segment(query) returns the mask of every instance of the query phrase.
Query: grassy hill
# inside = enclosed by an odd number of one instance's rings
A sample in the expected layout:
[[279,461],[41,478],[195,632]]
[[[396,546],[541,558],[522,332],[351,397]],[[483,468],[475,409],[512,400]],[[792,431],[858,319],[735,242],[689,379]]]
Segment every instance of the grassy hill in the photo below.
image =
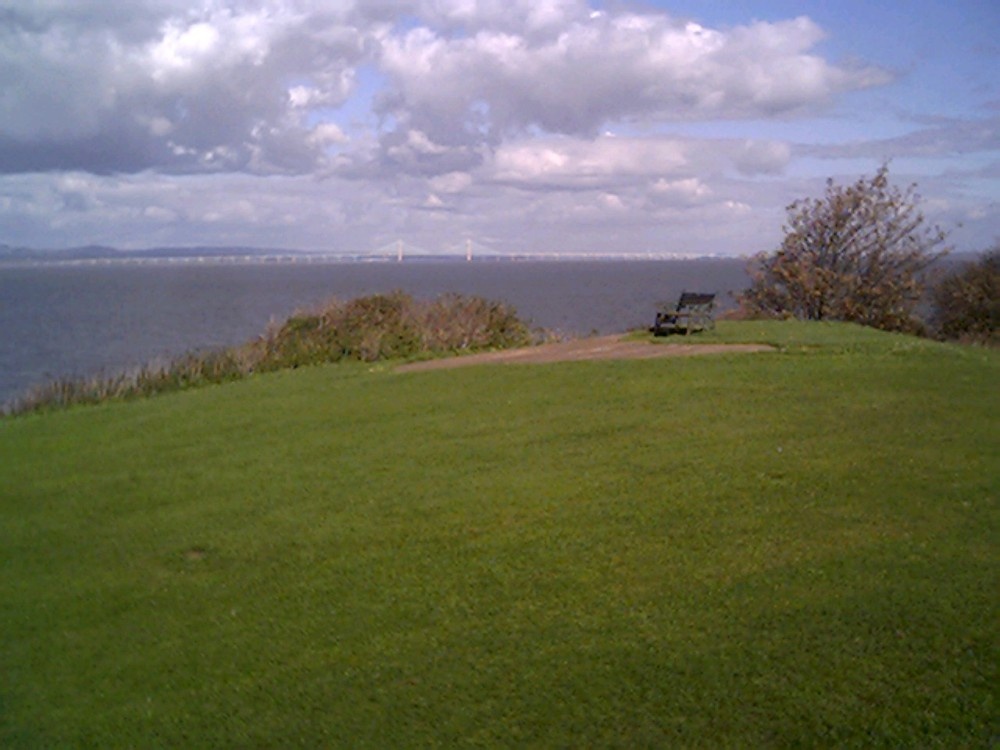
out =
[[702,340],[772,342],[779,352],[706,358],[484,367],[404,375],[385,365],[348,364],[299,369],[162,397],[0,420],[0,747],[20,747],[835,746],[986,747],[998,737],[998,490],[1000,486],[1000,355],[994,351],[945,345],[841,324],[725,323]]

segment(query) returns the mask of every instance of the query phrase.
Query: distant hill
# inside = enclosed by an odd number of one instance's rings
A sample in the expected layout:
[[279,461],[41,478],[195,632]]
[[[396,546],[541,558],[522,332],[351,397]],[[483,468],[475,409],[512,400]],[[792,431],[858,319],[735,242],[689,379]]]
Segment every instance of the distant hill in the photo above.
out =
[[122,250],[112,247],[100,245],[89,245],[59,249],[42,249],[0,244],[0,262],[28,262],[32,263],[77,261],[86,260],[113,260],[224,257],[266,255],[279,254],[283,256],[300,255],[308,255],[300,251],[282,249],[227,246],[159,247],[135,250]]

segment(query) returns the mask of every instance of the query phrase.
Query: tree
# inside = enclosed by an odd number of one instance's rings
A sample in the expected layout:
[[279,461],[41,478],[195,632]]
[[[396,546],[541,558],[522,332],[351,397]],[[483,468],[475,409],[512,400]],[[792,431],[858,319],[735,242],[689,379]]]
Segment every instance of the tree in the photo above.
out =
[[824,198],[798,200],[788,206],[784,240],[777,252],[760,254],[750,263],[751,285],[741,299],[749,312],[816,320],[846,320],[889,330],[916,330],[922,327],[913,313],[924,291],[924,270],[948,250],[937,251],[947,237],[939,227],[925,227],[915,184],[902,191],[890,184],[888,164],[883,164],[872,177],[863,177],[851,185],[841,186],[828,179]]
[[936,330],[942,337],[968,340],[995,344],[1000,342],[1000,242],[990,250],[983,254],[977,262],[969,263],[947,276],[934,288],[932,296],[934,305],[933,323]]

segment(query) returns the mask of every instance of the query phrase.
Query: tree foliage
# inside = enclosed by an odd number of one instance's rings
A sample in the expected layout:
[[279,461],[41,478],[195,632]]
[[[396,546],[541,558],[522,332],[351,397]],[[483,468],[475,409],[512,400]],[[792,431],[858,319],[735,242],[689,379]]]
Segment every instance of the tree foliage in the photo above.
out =
[[965,264],[962,268],[945,277],[933,290],[934,320],[935,329],[942,337],[996,344],[1000,342],[1000,242],[985,254],[976,262]]
[[749,312],[818,320],[828,319],[851,321],[887,330],[913,330],[921,326],[913,313],[924,292],[924,270],[946,251],[939,251],[946,238],[941,228],[926,226],[914,184],[902,191],[890,183],[888,165],[884,163],[872,177],[863,177],[851,185],[842,186],[829,179],[823,198],[802,199],[788,206],[784,240],[777,252],[760,254],[753,259],[750,270],[752,283],[741,299]]

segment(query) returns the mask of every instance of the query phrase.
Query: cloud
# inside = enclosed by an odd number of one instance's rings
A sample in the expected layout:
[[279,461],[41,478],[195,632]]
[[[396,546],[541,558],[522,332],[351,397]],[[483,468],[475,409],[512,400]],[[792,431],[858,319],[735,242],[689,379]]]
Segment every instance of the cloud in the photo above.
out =
[[740,173],[747,176],[764,175],[772,175],[781,173],[791,160],[792,150],[789,144],[783,142],[752,140],[746,140],[739,144],[731,145],[733,162]]
[[495,141],[536,127],[550,133],[593,136],[608,121],[684,121],[714,118],[750,118],[789,115],[823,106],[839,93],[884,84],[891,80],[890,73],[871,66],[837,67],[808,52],[823,38],[820,28],[806,17],[775,23],[758,23],[722,32],[656,15],[595,13],[541,37],[490,27],[465,36],[450,37],[423,25],[382,39],[380,65],[392,82],[393,92],[382,100],[383,110],[444,142],[459,142],[487,131]]
[[662,178],[653,183],[651,190],[652,196],[669,204],[692,205],[702,202],[713,194],[713,190],[697,178],[689,178],[677,180],[668,180]]
[[[377,172],[384,175],[403,174],[432,177],[460,171],[469,171],[481,163],[483,155],[473,147],[446,145],[433,141],[425,132],[415,129],[403,131],[393,131],[382,137],[380,160]],[[376,173],[368,172],[369,176]]]
[[853,158],[866,157],[878,159],[912,157],[940,157],[981,152],[1000,152],[1000,116],[979,119],[947,119],[942,122],[937,118],[927,127],[923,127],[901,136],[839,144],[805,145],[798,149],[804,154],[827,158]]
[[[355,141],[335,113],[357,93],[359,65],[375,70],[382,90],[368,92],[383,122],[378,153],[356,154],[346,161],[361,174],[396,168],[434,175],[475,166],[484,152],[533,130],[591,138],[609,121],[661,122],[790,114],[822,105],[837,93],[887,82],[888,74],[874,67],[840,68],[809,52],[823,35],[809,18],[716,31],[656,13],[597,12],[582,0],[415,0],[394,3],[356,2],[332,4],[314,0],[190,3],[173,0],[137,0],[112,9],[105,0],[34,2],[15,0],[3,11],[0,35],[0,173],[70,169],[106,174],[156,170],[171,173],[247,172],[269,174],[336,170],[328,146]],[[442,148],[435,154],[419,145],[417,137]],[[366,158],[379,165],[361,168]]]
[[574,138],[528,139],[503,145],[496,150],[492,166],[494,179],[524,186],[586,186],[603,185],[612,179],[641,177],[677,172],[688,164],[688,144],[682,140],[668,138],[654,139],[601,137],[594,140]]
[[430,24],[448,28],[460,28],[467,31],[488,28],[528,34],[544,33],[558,30],[571,22],[588,18],[593,13],[584,0],[425,0],[418,5],[419,16]]
[[662,137],[616,137],[607,135],[593,139],[564,137],[554,138],[528,138],[504,144],[497,148],[490,166],[492,179],[531,188],[608,186],[625,182],[646,184],[648,180],[666,178],[674,180],[734,171],[746,176],[779,173],[790,161],[791,147],[781,142],[734,139],[705,139]]
[[[6,242],[46,237],[44,244],[238,244],[369,250],[379,237],[402,237],[431,249],[442,245],[439,235],[474,237],[505,250],[663,249],[720,251],[765,249],[780,231],[784,205],[803,195],[821,194],[826,170],[855,177],[887,156],[918,157],[940,172],[936,181],[917,171],[921,188],[948,201],[933,208],[945,216],[972,217],[979,228],[996,221],[995,174],[948,176],[944,160],[969,153],[980,168],[998,151],[996,110],[968,109],[986,117],[909,119],[904,137],[819,146],[809,144],[814,127],[864,138],[873,117],[900,118],[901,107],[858,119],[859,92],[893,82],[893,74],[875,65],[833,59],[823,45],[825,29],[803,17],[720,26],[692,22],[655,9],[668,3],[599,3],[594,0],[338,0],[6,0],[0,9],[0,222]],[[804,157],[853,160],[848,166],[821,164]]]
[[438,193],[459,193],[464,191],[472,184],[473,180],[472,176],[468,173],[464,172],[452,172],[432,178],[429,182],[432,189]]
[[96,175],[71,171],[55,177],[40,173],[5,176],[0,201],[0,225],[5,228],[4,241],[17,243],[44,232],[52,246],[72,246],[91,242],[129,248],[184,244],[204,244],[287,247],[292,235],[298,248],[364,247],[370,234],[393,222],[392,209],[377,190],[355,184],[349,187],[332,181],[320,183],[307,176],[272,176],[266,180],[240,173],[204,175]]
[[351,93],[353,65],[364,56],[362,34],[335,13],[312,10],[305,4],[268,3],[212,4],[186,13],[182,2],[128,3],[121,17],[108,12],[105,1],[81,0],[75,3],[17,4],[5,12],[0,33],[0,85],[6,93],[0,100],[0,172],[75,169],[97,173],[134,172],[149,169],[177,172],[245,171],[267,173],[310,171],[324,158],[303,108],[316,105],[337,106]]
[[309,142],[317,145],[326,146],[336,144],[345,144],[349,142],[349,138],[337,124],[333,123],[320,123],[313,128],[309,135]]

